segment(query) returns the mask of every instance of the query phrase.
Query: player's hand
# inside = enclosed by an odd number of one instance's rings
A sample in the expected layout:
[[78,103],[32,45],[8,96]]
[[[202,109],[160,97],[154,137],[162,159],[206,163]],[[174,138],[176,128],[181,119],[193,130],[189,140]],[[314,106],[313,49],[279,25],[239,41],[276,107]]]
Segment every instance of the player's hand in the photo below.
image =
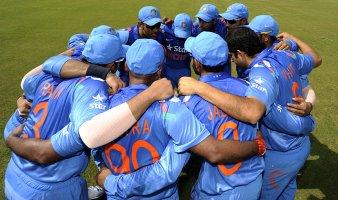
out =
[[22,123],[21,125],[20,125],[17,127],[13,129],[8,138],[11,137],[20,137],[22,135],[24,126]]
[[108,73],[105,82],[106,80],[106,82],[109,86],[111,88],[111,92],[114,93],[115,93],[120,89],[125,86],[124,82],[118,77],[114,74],[112,73]]
[[20,96],[17,100],[17,105],[20,116],[26,118],[28,115],[32,105],[33,104],[26,99],[24,94]]
[[179,79],[178,88],[178,93],[181,95],[191,95],[196,94],[198,93],[198,89],[200,82],[197,80],[191,77],[183,77]]
[[104,183],[106,179],[110,174],[111,176],[111,172],[109,168],[108,170],[108,168],[104,166],[103,168],[102,166],[97,176],[97,180],[96,180],[98,185],[103,188],[104,188]]
[[290,50],[291,47],[290,46],[286,41],[287,40],[284,40],[280,41],[276,46],[275,44],[274,50]]
[[292,39],[294,37],[292,35],[286,32],[284,32],[279,34],[278,33],[277,38],[281,41],[288,39]]
[[168,79],[164,78],[162,78],[152,83],[150,87],[148,89],[151,93],[153,97],[154,101],[163,100],[173,96],[174,94],[174,92],[173,87],[171,83]]
[[312,110],[313,107],[311,103],[310,102],[306,102],[303,97],[300,96],[292,99],[295,103],[288,103],[287,106],[287,110],[288,110],[293,113],[299,116],[306,116],[310,114]]
[[162,22],[163,20],[163,24],[168,25],[170,25],[174,23],[174,22],[171,18],[167,17],[163,17]]
[[64,55],[71,57],[73,54],[75,50],[75,47],[68,49],[65,51],[59,54]]

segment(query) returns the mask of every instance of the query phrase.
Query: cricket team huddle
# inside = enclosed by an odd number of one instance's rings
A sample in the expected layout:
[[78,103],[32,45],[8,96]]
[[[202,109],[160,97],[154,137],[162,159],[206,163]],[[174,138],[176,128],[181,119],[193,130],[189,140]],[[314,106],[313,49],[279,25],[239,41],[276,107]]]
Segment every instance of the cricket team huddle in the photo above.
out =
[[[250,22],[248,8],[240,3],[233,3],[221,14],[214,4],[203,4],[195,16],[195,21],[186,13],[178,13],[174,19],[161,18],[159,9],[151,5],[139,9],[137,24],[129,28],[116,30],[104,24],[94,28],[90,33],[79,33],[70,37],[65,52],[49,58],[24,76],[21,83],[23,94],[17,101],[18,108],[7,122],[4,132],[5,143],[13,151],[5,173],[5,195],[7,199],[96,199],[105,193],[107,199],[179,199],[178,180],[182,170],[189,172],[198,166],[199,172],[198,177],[191,191],[191,199],[232,199],[255,200],[294,199],[297,187],[296,177],[310,153],[309,134],[315,129],[315,121],[311,114],[315,99],[315,93],[309,84],[308,77],[312,69],[321,65],[322,59],[316,51],[298,37],[285,32],[280,33],[278,22],[270,15],[255,16]],[[87,183],[81,176],[92,156],[99,171],[96,180],[99,186],[87,188]],[[197,80],[192,77],[191,69],[199,76]],[[238,72],[232,73],[231,62]]]

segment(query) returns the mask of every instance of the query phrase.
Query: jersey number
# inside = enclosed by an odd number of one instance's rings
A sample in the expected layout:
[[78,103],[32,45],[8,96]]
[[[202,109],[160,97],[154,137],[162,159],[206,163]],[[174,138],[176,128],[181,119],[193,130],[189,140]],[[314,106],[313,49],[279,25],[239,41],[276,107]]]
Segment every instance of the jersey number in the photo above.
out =
[[[229,121],[227,122],[222,124],[218,130],[217,137],[218,140],[223,140],[224,134],[224,132],[228,129],[234,130],[233,131],[233,140],[237,141],[239,140],[239,136],[237,124],[231,121]],[[228,168],[224,165],[221,164],[217,165],[218,168],[221,173],[225,176],[229,176],[233,174],[237,171],[238,171],[242,163],[243,162],[238,162],[240,163],[237,163],[233,166],[229,168]]]
[[[40,129],[41,127],[44,123],[46,119],[48,111],[48,103],[46,102],[42,102],[38,104],[33,108],[33,113],[36,117],[41,110],[42,112],[42,114],[40,118],[35,124],[33,127],[34,133],[34,138],[39,139],[41,138]],[[24,133],[22,137],[24,138],[28,138],[28,134]]]
[[[109,164],[111,169],[116,173],[120,174],[121,173],[130,173],[130,159],[128,155],[127,154],[127,150],[122,145],[115,143],[116,144],[109,145],[104,148],[104,153],[107,160]],[[134,170],[138,170],[139,166],[137,159],[137,151],[141,148],[143,148],[149,151],[151,155],[152,159],[152,163],[156,162],[160,157],[155,147],[146,141],[144,140],[137,140],[132,146],[132,151],[131,160]],[[120,153],[121,155],[122,160],[122,164],[119,166],[115,166],[112,162],[110,155],[111,151],[116,151]]]

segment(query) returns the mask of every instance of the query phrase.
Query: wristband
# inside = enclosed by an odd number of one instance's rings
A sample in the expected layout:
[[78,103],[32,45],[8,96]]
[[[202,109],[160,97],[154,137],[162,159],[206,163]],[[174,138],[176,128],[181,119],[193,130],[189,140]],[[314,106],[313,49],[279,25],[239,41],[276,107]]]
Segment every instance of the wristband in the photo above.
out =
[[257,152],[257,156],[263,156],[265,154],[266,150],[266,145],[264,139],[261,137],[257,137],[254,141],[257,145],[258,150]]
[[105,80],[107,75],[110,71],[110,69],[108,68],[103,67],[98,65],[90,64],[86,72],[86,76],[91,76],[103,79],[104,80]]

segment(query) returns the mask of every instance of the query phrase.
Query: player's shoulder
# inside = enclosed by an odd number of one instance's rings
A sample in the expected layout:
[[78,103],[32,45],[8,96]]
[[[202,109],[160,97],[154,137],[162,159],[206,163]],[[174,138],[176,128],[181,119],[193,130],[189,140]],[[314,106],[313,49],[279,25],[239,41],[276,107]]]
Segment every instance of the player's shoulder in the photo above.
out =
[[81,89],[85,88],[90,90],[87,91],[101,89],[107,90],[108,88],[108,86],[104,80],[102,79],[89,76],[85,76],[87,77],[82,77],[74,79],[75,85],[76,86],[75,89]]

